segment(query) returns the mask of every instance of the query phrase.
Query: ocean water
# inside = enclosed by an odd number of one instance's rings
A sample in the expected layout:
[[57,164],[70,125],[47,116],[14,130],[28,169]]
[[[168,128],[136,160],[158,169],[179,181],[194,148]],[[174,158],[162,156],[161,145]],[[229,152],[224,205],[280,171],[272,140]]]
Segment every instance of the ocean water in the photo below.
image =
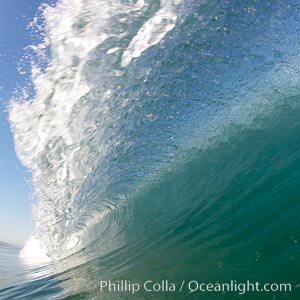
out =
[[[286,299],[300,299],[300,40],[300,3],[296,1],[139,0],[62,0],[42,7],[30,26],[36,30],[41,42],[30,46],[26,57],[32,64],[31,84],[21,88],[10,104],[10,121],[18,157],[32,175],[32,182],[38,201],[34,208],[35,234],[21,250],[0,248],[0,299]],[[200,283],[242,283],[248,281],[262,283],[290,283],[291,291],[259,291],[191,292],[188,283],[196,281]],[[134,294],[127,290],[113,291],[101,287],[101,281],[136,283],[142,287],[145,282],[174,284],[176,291],[148,291],[142,288]]]

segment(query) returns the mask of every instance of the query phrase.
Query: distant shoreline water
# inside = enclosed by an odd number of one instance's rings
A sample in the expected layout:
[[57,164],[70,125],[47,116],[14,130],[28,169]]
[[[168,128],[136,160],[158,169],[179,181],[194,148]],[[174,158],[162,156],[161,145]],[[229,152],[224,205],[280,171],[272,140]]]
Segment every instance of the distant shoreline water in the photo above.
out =
[[17,249],[21,249],[25,246],[23,245],[19,245],[11,244],[3,242],[0,242],[0,247],[3,248],[10,248]]
[[10,248],[15,247],[11,245],[3,242],[0,242],[0,247]]

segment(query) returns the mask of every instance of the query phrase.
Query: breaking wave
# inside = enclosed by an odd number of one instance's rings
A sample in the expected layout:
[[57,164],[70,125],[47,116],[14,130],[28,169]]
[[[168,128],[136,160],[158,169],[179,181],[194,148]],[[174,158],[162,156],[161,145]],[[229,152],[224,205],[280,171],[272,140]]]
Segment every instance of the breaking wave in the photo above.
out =
[[[38,202],[35,206],[36,237],[45,247],[49,256],[56,262],[56,270],[63,278],[66,271],[68,279],[62,284],[68,294],[94,293],[99,279],[125,277],[143,279],[145,275],[163,279],[166,274],[176,280],[184,276],[211,279],[243,278],[245,274],[271,282],[276,280],[295,281],[299,252],[296,248],[300,207],[298,203],[300,171],[300,99],[299,4],[295,2],[250,1],[132,0],[60,0],[53,6],[45,5],[32,25],[37,27],[43,19],[42,43],[29,47],[35,54],[31,77],[35,95],[17,97],[11,102],[10,121],[14,135],[16,151],[23,164],[30,170]],[[288,272],[276,272],[284,265]],[[72,278],[77,280],[76,288],[71,284]]]

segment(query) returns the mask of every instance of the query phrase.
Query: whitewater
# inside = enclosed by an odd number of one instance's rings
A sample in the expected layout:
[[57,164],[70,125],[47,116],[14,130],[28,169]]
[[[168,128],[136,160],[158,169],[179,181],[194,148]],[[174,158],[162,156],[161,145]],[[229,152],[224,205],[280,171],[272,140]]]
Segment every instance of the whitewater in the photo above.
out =
[[298,299],[300,278],[299,270],[300,206],[300,45],[300,5],[297,1],[137,0],[60,0],[51,4],[43,4],[29,27],[37,32],[41,42],[27,47],[25,54],[31,65],[30,84],[18,88],[9,105],[9,118],[18,157],[31,175],[34,195],[38,199],[33,209],[35,233],[20,252],[0,253],[0,257],[18,257],[16,271],[0,287],[0,299],[61,299],[239,299],[239,293],[175,293],[142,291],[138,293],[102,291],[99,283],[104,280],[137,282],[170,280],[178,285],[183,279],[210,282],[240,281],[291,282],[293,292],[244,294],[243,299]]

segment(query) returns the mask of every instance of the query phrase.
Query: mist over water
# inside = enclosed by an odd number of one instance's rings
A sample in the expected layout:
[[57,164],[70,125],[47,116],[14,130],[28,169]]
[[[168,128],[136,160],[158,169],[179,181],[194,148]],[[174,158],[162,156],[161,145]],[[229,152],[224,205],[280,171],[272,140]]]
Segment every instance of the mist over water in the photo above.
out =
[[[294,289],[292,293],[250,293],[242,296],[246,299],[295,299],[299,296],[300,152],[300,64],[299,29],[300,5],[295,1],[196,1],[190,0],[148,1],[60,0],[53,6],[45,5],[31,26],[42,24],[41,43],[30,47],[35,53],[32,66],[32,83],[35,93],[27,98],[24,93],[12,101],[10,107],[10,122],[19,159],[30,170],[38,202],[34,207],[35,235],[22,250],[21,257],[26,260],[34,252],[41,260],[36,264],[46,268],[47,272],[39,276],[6,286],[0,293],[5,297],[14,297],[26,290],[31,298],[87,297],[93,299],[182,299],[183,295],[176,293],[107,293],[99,291],[99,281],[104,280],[128,280],[140,282],[150,279],[158,281],[168,279],[177,284],[184,279],[211,282],[242,281],[249,280],[264,282],[290,282]],[[232,293],[183,294],[192,299],[234,299],[240,295]],[[31,274],[31,267],[23,273]]]

